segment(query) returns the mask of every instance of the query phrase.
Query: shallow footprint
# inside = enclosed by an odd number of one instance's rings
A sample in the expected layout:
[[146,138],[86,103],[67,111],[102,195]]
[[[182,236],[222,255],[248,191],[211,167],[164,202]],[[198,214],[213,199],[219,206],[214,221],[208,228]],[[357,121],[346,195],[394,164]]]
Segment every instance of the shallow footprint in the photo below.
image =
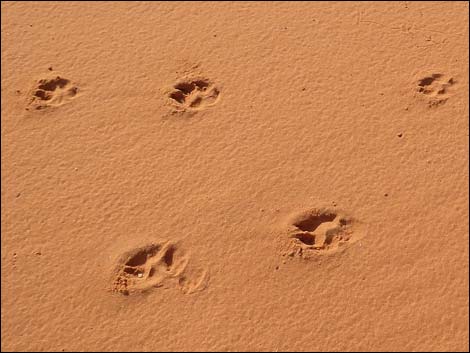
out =
[[416,91],[418,95],[422,98],[426,100],[427,104],[431,107],[435,107],[441,105],[447,101],[451,97],[453,88],[456,82],[453,78],[443,74],[439,73],[434,73],[419,79],[416,84]]

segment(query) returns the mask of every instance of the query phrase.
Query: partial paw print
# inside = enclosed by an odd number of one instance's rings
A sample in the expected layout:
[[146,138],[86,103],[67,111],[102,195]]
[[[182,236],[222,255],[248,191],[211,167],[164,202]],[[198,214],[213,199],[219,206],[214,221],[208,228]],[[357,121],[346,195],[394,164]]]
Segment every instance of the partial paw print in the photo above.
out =
[[186,79],[182,80],[173,86],[173,88],[169,94],[170,99],[177,111],[195,111],[202,110],[217,103],[220,93],[218,88],[209,80],[202,78],[196,79]]
[[444,103],[450,98],[455,81],[452,77],[449,77],[442,74],[436,73],[425,77],[418,80],[416,89],[417,93],[427,100],[429,106],[436,106],[440,105]]
[[121,258],[114,273],[113,284],[113,291],[126,295],[146,292],[154,288],[177,286],[183,293],[190,294],[205,289],[208,281],[208,275],[207,271],[201,269],[193,268],[190,263],[188,255],[181,249],[179,245],[168,242],[152,244],[127,252]]
[[353,230],[354,221],[350,218],[338,212],[322,209],[312,209],[293,216],[290,220],[287,229],[287,237],[291,240],[286,248],[285,254],[292,256],[308,257],[316,255],[322,255],[334,253],[345,248],[352,243],[359,239]]
[[29,104],[35,108],[33,109],[40,110],[52,107],[60,106],[68,102],[77,96],[78,92],[78,88],[69,80],[60,76],[53,76],[55,77],[41,79],[37,81],[31,92],[30,100]]

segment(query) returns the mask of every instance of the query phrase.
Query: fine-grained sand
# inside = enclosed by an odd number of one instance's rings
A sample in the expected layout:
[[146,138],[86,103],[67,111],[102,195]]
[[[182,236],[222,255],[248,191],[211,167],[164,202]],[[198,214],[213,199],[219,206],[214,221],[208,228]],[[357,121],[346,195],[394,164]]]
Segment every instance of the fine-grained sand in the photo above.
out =
[[468,2],[270,2],[124,2],[18,2],[2,1],[2,96],[1,351],[252,350],[469,351],[469,230]]

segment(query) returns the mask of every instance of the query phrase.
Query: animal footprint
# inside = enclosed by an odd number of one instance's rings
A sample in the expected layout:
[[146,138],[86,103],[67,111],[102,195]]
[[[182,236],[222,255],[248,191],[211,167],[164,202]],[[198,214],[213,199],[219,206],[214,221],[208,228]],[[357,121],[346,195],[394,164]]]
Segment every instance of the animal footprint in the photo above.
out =
[[429,106],[437,106],[446,102],[450,98],[451,94],[452,86],[456,83],[452,77],[448,77],[442,74],[436,73],[418,80],[417,85],[417,93],[426,98]]
[[332,253],[357,240],[353,231],[353,220],[337,212],[326,210],[313,209],[294,216],[289,222],[287,233],[288,237],[291,241],[288,247],[289,249],[288,254],[291,256],[297,255],[299,256],[320,255]]
[[174,85],[173,90],[169,93],[169,97],[175,107],[178,111],[198,111],[214,105],[218,101],[220,92],[217,87],[207,79],[199,78],[201,79],[183,80]]
[[74,98],[78,92],[78,88],[67,79],[59,76],[54,76],[56,77],[42,79],[38,80],[31,93],[30,104],[37,110],[44,109],[50,107],[56,107],[64,104]]
[[144,292],[154,288],[162,287],[174,284],[180,288],[183,293],[192,293],[206,288],[208,278],[207,271],[195,270],[189,263],[189,257],[177,244],[169,243],[164,243],[150,244],[144,247],[135,249],[124,254],[120,259],[114,273],[113,287],[113,291],[126,295],[133,293]]

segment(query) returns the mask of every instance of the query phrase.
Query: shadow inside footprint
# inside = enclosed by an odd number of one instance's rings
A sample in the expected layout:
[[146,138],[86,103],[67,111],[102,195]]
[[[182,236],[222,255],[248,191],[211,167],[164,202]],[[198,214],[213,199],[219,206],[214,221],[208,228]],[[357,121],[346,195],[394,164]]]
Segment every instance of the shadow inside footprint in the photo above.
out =
[[302,217],[297,221],[293,224],[302,231],[311,232],[315,231],[321,224],[327,222],[331,222],[335,219],[337,215],[333,213],[325,212],[327,213],[315,213],[307,214],[303,217]]

